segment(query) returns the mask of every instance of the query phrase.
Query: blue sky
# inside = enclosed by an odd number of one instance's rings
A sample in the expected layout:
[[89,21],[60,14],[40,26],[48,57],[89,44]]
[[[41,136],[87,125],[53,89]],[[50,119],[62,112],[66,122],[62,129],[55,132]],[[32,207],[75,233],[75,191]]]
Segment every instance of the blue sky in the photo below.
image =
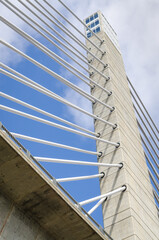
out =
[[[100,9],[106,17],[117,33],[125,64],[127,74],[138,92],[155,122],[158,123],[159,117],[157,111],[159,99],[158,93],[159,85],[159,71],[157,67],[159,55],[159,37],[157,34],[157,25],[159,18],[157,11],[159,7],[158,1],[130,1],[106,1],[101,0],[97,1],[93,1],[86,0],[80,6],[79,1],[72,0],[65,3],[82,19],[83,19]],[[96,146],[95,141],[58,129],[0,110],[1,121],[9,131],[56,142],[88,150],[96,151]],[[77,111],[39,93],[5,76],[1,76],[0,83],[0,87],[1,91],[18,98],[65,119],[80,125],[93,131],[93,120]],[[90,102],[45,72],[26,60],[5,47],[0,47],[2,61],[17,71],[25,75],[75,104],[91,112],[91,106]],[[89,91],[88,87],[78,79],[72,75],[43,53],[10,29],[2,24],[2,38],[6,40],[33,58],[77,85],[87,91]],[[92,161],[96,161],[96,157],[90,155],[52,147],[30,142],[23,140],[19,141],[30,151],[33,156],[40,156],[78,160]],[[100,194],[98,178],[93,180],[81,181],[66,183],[62,184],[77,201],[81,201]],[[95,174],[99,170],[95,167],[90,167],[74,165],[68,165],[64,166],[59,164],[43,163],[43,166],[56,178],[62,177]],[[2,15],[19,27],[37,39],[46,46],[77,67],[70,59],[60,52],[50,43],[43,38],[12,14],[5,8],[1,8]],[[50,120],[51,119],[1,97],[0,103],[34,115]],[[82,31],[84,31],[83,26],[78,22],[62,7],[57,0],[53,2],[55,7],[61,11],[64,15]],[[91,215],[102,225],[101,207]],[[15,1],[16,5],[23,10],[25,9],[19,2]],[[69,28],[84,42],[84,39],[70,27]],[[88,205],[85,210],[89,210],[92,206]],[[72,40],[68,40],[73,44],[78,47]],[[82,10],[87,8],[87,12]],[[31,15],[33,19],[37,19]],[[64,22],[66,26],[69,25]],[[82,72],[82,69],[78,67]]]

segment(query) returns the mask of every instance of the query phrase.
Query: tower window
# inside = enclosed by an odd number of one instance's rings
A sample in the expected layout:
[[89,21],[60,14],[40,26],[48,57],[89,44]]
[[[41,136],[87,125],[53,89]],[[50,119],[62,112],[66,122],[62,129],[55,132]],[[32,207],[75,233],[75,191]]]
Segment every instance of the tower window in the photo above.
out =
[[96,32],[100,32],[100,27],[97,27],[96,30]]
[[91,28],[95,27],[94,26],[94,21],[91,25]]
[[99,24],[99,20],[97,20],[96,22],[95,20],[95,25],[98,25]]
[[87,32],[87,37],[90,38],[91,36],[91,32],[89,32],[88,34]]
[[86,24],[89,23],[89,18],[86,19]]
[[97,18],[98,17],[98,13],[95,13],[94,16],[94,18]]
[[90,16],[90,21],[91,21],[95,18],[92,16],[94,15]]

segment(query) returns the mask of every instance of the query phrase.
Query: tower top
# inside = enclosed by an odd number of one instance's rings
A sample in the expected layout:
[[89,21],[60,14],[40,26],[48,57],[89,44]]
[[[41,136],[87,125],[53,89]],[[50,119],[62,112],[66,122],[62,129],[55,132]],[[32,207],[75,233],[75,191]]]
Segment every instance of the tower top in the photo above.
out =
[[84,21],[87,26],[87,28],[85,29],[87,37],[90,38],[93,34],[88,30],[91,29],[94,33],[98,34],[97,33],[102,31],[106,33],[109,38],[118,50],[120,53],[120,49],[118,41],[116,32],[114,30],[105,17],[100,10],[99,10],[85,19],[84,20]]

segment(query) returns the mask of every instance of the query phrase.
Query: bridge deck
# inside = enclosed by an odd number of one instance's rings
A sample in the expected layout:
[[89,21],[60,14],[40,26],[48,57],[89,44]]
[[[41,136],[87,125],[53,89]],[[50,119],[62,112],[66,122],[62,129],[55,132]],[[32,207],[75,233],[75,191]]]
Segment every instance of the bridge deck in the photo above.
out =
[[32,218],[39,223],[41,227],[53,237],[53,239],[59,239],[68,240],[73,239],[80,240],[84,239],[95,240],[108,239],[104,235],[74,204],[56,185],[52,183],[48,177],[44,173],[4,131],[0,130],[0,192],[2,193],[14,202],[24,213]]

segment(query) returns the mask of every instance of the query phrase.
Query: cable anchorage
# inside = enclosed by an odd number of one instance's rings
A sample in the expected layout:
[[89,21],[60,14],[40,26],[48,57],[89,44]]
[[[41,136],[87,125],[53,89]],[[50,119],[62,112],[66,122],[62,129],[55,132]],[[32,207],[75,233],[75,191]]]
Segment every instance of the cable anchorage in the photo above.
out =
[[109,64],[105,64],[103,68],[104,69],[106,69],[108,65]]
[[94,84],[92,87],[91,85],[91,90],[93,90],[96,86]]
[[120,142],[117,142],[118,145],[115,147],[118,148],[120,147]]
[[94,74],[94,72],[91,72],[89,75],[91,78]]
[[107,95],[110,96],[112,95],[112,91],[109,91],[111,92]]
[[102,158],[103,152],[100,151],[98,155],[99,159],[101,156]]
[[106,53],[106,52],[105,50],[102,54],[102,58]]
[[113,127],[114,131],[118,126],[116,123],[115,126]]
[[[104,42],[104,41],[103,39],[100,43],[101,46]],[[103,52],[102,55],[106,53],[107,52]]]
[[105,173],[103,172],[99,173],[102,174],[104,174],[100,177],[101,179],[105,177]]

